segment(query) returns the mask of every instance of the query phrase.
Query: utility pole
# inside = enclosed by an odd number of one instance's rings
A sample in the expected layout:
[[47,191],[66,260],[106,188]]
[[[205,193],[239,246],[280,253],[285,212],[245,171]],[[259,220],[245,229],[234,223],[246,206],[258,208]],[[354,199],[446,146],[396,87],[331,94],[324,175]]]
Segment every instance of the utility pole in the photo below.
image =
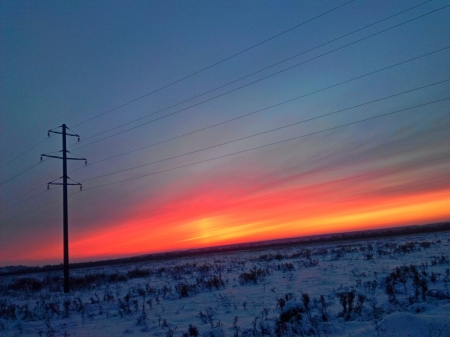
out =
[[70,179],[67,175],[67,160],[84,160],[87,166],[87,160],[84,158],[68,158],[66,153],[70,153],[66,148],[66,136],[78,137],[78,141],[80,141],[80,136],[77,134],[67,132],[68,127],[64,124],[61,125],[62,131],[48,130],[48,138],[50,135],[50,133],[61,134],[62,136],[62,143],[63,147],[62,151],[62,157],[58,156],[51,155],[41,154],[41,162],[43,157],[47,157],[61,159],[63,160],[63,176],[55,180],[57,180],[62,178],[63,182],[61,183],[55,183],[54,181],[47,183],[47,189],[49,189],[50,185],[63,185],[63,235],[64,257],[64,293],[68,293],[70,289],[69,284],[69,252],[68,229],[68,204],[67,185],[80,185],[80,192],[82,189],[82,184],[76,182],[72,183],[68,183],[67,180]]

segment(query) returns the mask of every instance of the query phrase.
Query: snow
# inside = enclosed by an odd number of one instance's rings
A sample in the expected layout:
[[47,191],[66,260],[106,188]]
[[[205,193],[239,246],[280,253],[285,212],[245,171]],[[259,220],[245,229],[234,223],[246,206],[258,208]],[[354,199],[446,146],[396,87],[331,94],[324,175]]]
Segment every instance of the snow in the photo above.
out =
[[[72,270],[71,276],[78,280],[78,288],[67,294],[63,292],[60,272],[39,273],[0,278],[0,336],[196,336],[213,337],[239,336],[450,336],[450,298],[449,291],[450,275],[449,248],[450,232],[357,241],[294,245],[276,249],[262,249],[167,260],[163,261]],[[34,283],[23,278],[34,279]]]

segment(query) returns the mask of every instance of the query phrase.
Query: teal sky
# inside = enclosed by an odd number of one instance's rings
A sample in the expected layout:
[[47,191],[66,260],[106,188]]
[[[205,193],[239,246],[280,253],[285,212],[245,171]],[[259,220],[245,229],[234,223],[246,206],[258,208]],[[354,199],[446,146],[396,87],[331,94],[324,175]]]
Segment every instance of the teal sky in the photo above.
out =
[[[41,154],[61,150],[61,137],[54,135],[46,141],[47,131],[65,123],[83,140],[69,139],[69,152],[88,159],[89,165],[83,169],[80,162],[69,162],[69,177],[83,184],[84,191],[70,196],[70,222],[75,261],[183,248],[189,239],[197,246],[311,234],[308,215],[341,201],[351,214],[368,214],[359,203],[371,205],[400,197],[413,203],[427,195],[445,204],[450,198],[450,68],[450,9],[448,1],[320,1],[0,1],[0,265],[59,263],[62,231],[61,189],[54,186],[46,193],[46,183],[61,176],[61,161],[53,159],[36,166]],[[373,223],[319,228],[316,232],[336,231],[450,220],[450,211],[425,207],[422,214],[389,219],[374,216]],[[179,226],[206,218],[232,218],[237,231],[231,239],[222,232],[211,232],[211,241],[194,241],[195,235]],[[419,105],[414,109],[212,161],[205,160],[242,151]],[[180,155],[408,91],[410,92],[260,135],[187,155]],[[306,188],[316,191],[309,209],[297,209],[290,204]],[[105,239],[107,233],[117,233],[131,223],[123,245],[114,250],[114,240]],[[263,109],[258,113],[154,146],[148,146]],[[260,220],[253,208],[273,199],[273,209]],[[164,236],[166,246],[156,246],[154,241],[162,227],[179,234]],[[103,251],[84,241],[97,235],[107,242]],[[147,244],[138,240],[146,228],[153,237]],[[168,170],[172,171],[120,183],[115,182]],[[261,233],[249,227],[256,222],[268,229]],[[265,221],[285,226],[282,231],[271,228]],[[172,170],[199,161],[203,163]],[[237,207],[229,200],[241,200]],[[146,122],[174,113],[152,123]],[[306,96],[284,104],[277,105],[301,96]]]

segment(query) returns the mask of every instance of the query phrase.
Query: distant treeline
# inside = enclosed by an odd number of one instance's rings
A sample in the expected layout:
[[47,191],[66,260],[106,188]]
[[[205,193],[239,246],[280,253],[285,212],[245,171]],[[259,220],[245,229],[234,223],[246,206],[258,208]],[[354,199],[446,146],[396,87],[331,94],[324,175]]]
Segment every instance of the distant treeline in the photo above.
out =
[[[331,235],[322,235],[307,237],[256,242],[223,246],[219,246],[182,251],[178,251],[145,255],[133,257],[106,260],[89,262],[73,263],[69,264],[71,269],[98,267],[114,265],[139,263],[142,262],[157,261],[192,256],[198,256],[217,253],[276,248],[281,248],[295,245],[323,243],[329,242],[363,240],[368,239],[418,234],[438,232],[450,231],[450,222],[402,227],[345,233],[339,233]],[[58,265],[48,265],[41,267],[13,266],[1,268],[7,271],[0,271],[0,276],[52,271],[63,270],[63,264]]]

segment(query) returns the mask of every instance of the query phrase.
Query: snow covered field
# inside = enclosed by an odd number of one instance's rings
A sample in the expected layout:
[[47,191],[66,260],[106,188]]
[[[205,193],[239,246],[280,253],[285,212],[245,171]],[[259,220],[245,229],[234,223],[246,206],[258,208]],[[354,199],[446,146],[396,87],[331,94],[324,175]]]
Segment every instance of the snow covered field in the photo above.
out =
[[62,291],[61,273],[42,273],[0,278],[0,336],[227,336],[450,336],[450,266],[449,259],[450,233],[434,233],[390,238],[291,246],[280,249],[266,249],[186,258],[119,266],[72,270],[72,292],[66,296]]

